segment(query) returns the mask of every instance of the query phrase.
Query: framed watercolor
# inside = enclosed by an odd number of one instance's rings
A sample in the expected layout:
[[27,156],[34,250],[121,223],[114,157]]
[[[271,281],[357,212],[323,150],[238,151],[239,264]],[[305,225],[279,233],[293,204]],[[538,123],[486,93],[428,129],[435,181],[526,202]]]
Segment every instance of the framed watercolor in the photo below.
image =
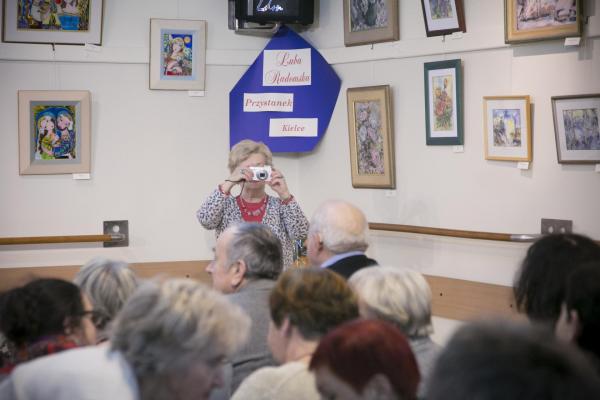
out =
[[150,89],[181,90],[204,90],[205,86],[206,52],[206,21],[195,20],[151,19],[150,24]]
[[421,0],[427,37],[447,35],[456,32],[466,32],[466,26],[465,22],[463,0]]
[[532,138],[530,104],[530,96],[487,96],[483,98],[484,118],[484,130],[485,158],[489,160],[532,161]]
[[580,36],[582,32],[582,6],[583,0],[504,0],[505,18],[505,43],[514,43]]
[[391,92],[389,85],[353,88],[347,90],[348,119],[352,185],[356,188],[395,188],[395,173],[393,127]]
[[69,44],[81,45],[90,44],[101,45],[102,39],[103,0],[4,0],[4,16],[2,38],[3,42]]
[[90,91],[18,91],[19,135],[19,169],[21,175],[84,173],[90,173],[90,133],[91,129],[90,106]]
[[344,30],[344,40],[345,46],[351,46],[390,41],[395,41],[399,39],[399,21],[398,0],[343,0]]
[[556,96],[551,97],[558,162],[568,164],[584,164],[593,163],[600,164],[600,130],[599,126],[600,114],[600,94],[586,94],[588,95]]
[[426,119],[426,145],[463,145],[463,115],[462,92],[462,71],[460,58],[446,61],[424,63],[424,72],[425,101]]

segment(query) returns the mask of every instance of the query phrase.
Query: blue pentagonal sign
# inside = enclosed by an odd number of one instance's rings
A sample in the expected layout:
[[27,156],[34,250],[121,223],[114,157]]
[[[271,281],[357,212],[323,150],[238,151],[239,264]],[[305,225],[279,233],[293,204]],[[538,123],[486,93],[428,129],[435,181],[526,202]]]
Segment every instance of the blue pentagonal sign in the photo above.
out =
[[324,135],[330,121],[340,90],[341,82],[338,76],[318,51],[299,35],[283,25],[230,92],[230,147],[244,139],[250,139],[265,142],[273,152],[309,152],[314,148]]

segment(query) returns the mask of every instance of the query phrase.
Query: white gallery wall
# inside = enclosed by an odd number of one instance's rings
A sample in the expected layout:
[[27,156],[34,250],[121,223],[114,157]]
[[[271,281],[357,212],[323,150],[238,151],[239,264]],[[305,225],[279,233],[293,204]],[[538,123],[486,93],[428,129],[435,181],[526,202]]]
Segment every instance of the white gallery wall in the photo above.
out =
[[[105,0],[103,44],[99,49],[87,50],[79,46],[59,46],[0,43],[0,237],[91,234],[101,233],[103,220],[129,220],[130,247],[105,249],[98,245],[5,247],[0,249],[0,268],[81,264],[97,254],[133,262],[210,259],[214,236],[196,223],[195,212],[205,197],[227,176],[229,91],[266,44],[267,38],[235,34],[227,29],[227,5],[225,0]],[[308,216],[326,198],[346,198],[362,208],[370,221],[507,233],[537,233],[542,217],[573,220],[574,230],[600,239],[600,176],[591,165],[561,165],[557,164],[550,96],[600,92],[600,0],[584,0],[585,12],[589,17],[582,46],[565,48],[560,40],[510,46],[504,44],[503,2],[499,0],[465,0],[467,34],[426,39],[420,1],[400,1],[400,41],[349,48],[343,46],[342,0],[320,0],[315,26],[300,34],[324,54],[342,80],[342,87],[327,134],[313,153],[276,155],[275,160]],[[82,90],[92,91],[92,168],[90,180],[73,180],[70,175],[18,176],[17,90]],[[384,264],[409,266],[428,274],[509,285],[527,245],[373,232],[370,254]],[[385,84],[392,87],[395,145],[396,191],[351,188],[346,99],[346,88]],[[208,20],[206,96],[190,98],[186,92],[148,90],[149,21],[150,17]],[[463,62],[465,139],[464,152],[455,154],[451,146],[425,146],[423,62],[460,58]],[[516,163],[484,160],[482,97],[491,95],[530,95],[533,106],[533,161],[529,170],[518,170]],[[441,332],[450,325],[439,324]]]

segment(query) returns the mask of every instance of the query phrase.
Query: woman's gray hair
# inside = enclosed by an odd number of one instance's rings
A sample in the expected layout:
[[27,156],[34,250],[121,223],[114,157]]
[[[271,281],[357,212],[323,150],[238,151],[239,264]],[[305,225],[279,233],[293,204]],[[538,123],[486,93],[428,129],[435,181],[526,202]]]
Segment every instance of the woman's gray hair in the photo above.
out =
[[186,372],[194,363],[203,362],[213,368],[221,368],[220,361],[236,352],[247,340],[250,324],[250,320],[241,308],[231,303],[221,294],[196,281],[187,279],[168,279],[163,281],[152,280],[143,283],[130,298],[116,319],[111,337],[111,348],[122,353],[136,374],[142,394],[151,393],[151,398],[169,398],[169,382]]
[[350,286],[357,292],[361,306],[361,314],[366,317],[382,319],[395,324],[409,337],[416,337],[427,336],[433,332],[431,320],[431,290],[423,275],[416,271],[407,268],[382,266],[361,269],[353,274],[349,281]]
[[119,261],[99,257],[91,260],[82,267],[75,276],[74,281],[89,298],[96,313],[96,317],[94,320],[96,327],[99,331],[99,336],[101,339],[105,332],[103,332],[121,309],[128,298],[138,288],[138,280],[134,271],[130,269],[127,263]]
[[309,234],[319,234],[321,241],[325,248],[336,254],[339,254],[351,251],[365,251],[368,247],[368,224],[365,216],[363,212],[355,206],[347,202],[339,200],[329,200],[320,205],[314,214],[311,220],[309,230]]
[[283,268],[283,264],[281,243],[279,239],[272,231],[269,227],[263,224],[242,222],[237,224],[232,227],[232,237],[228,245],[227,252],[228,266],[239,260],[243,260],[247,268],[245,277],[249,279],[277,279]]

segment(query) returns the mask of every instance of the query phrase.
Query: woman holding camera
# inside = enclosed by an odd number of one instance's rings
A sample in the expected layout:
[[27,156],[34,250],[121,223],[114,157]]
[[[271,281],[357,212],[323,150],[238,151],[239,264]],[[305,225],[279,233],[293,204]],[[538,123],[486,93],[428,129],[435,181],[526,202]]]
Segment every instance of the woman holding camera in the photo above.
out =
[[[228,165],[231,175],[214,190],[204,202],[197,212],[197,217],[200,223],[207,229],[215,229],[217,238],[228,226],[242,221],[262,223],[270,227],[280,240],[282,246],[284,269],[293,264],[293,250],[294,240],[306,238],[308,228],[308,222],[299,205],[289,191],[287,184],[281,172],[276,169],[272,168],[272,153],[264,143],[247,140],[243,140],[235,145],[230,151]],[[241,185],[241,193],[237,196],[232,196],[231,191],[234,186]],[[265,191],[268,184],[279,197],[267,195]]]

